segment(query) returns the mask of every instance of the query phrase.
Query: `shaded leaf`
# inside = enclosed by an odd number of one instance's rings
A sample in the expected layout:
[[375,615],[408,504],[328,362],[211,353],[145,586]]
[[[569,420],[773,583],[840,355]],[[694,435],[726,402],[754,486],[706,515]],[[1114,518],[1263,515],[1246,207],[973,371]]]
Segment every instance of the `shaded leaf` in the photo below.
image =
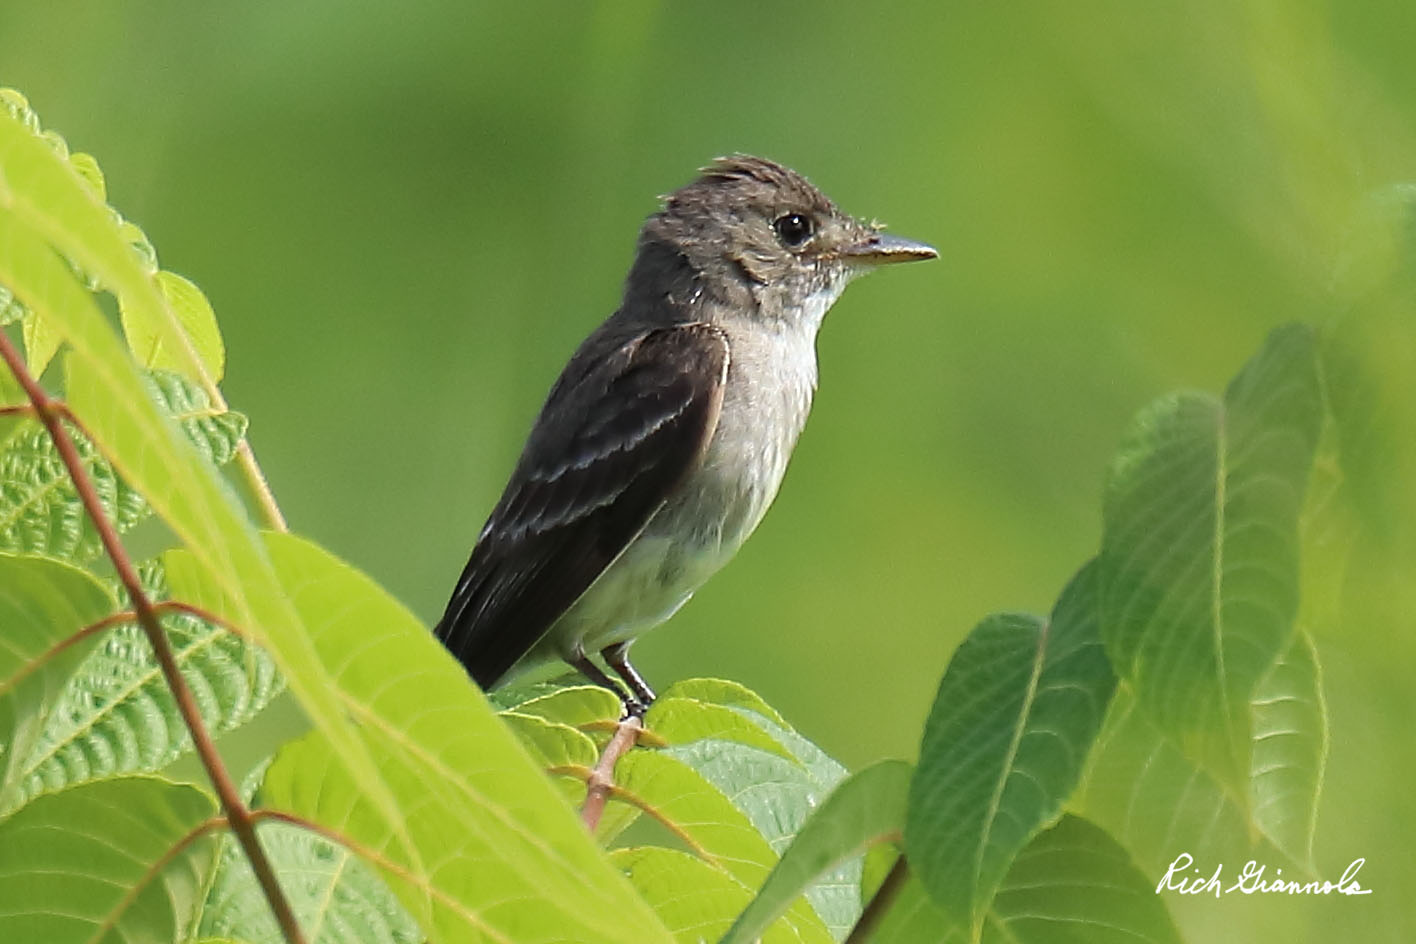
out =
[[1010,613],[989,617],[974,630],[953,656],[926,725],[917,771],[911,789],[905,840],[912,867],[937,902],[963,925],[976,928],[1014,858],[1059,811],[1078,781],[1116,683],[1101,643],[1096,619],[1095,566],[1087,565],[1062,593],[1050,621]]
[[115,600],[95,578],[69,565],[48,559],[0,555],[0,670],[0,811],[13,806],[22,762],[36,742],[72,671],[97,642],[94,636],[56,652],[55,647],[87,625],[93,624],[114,610]]
[[[309,944],[420,944],[425,937],[376,872],[342,847],[316,834],[286,824],[271,822],[259,826],[259,839],[278,877]],[[216,876],[202,913],[199,932],[215,937],[240,939],[251,944],[284,944],[285,940],[245,856],[234,839],[226,837]]]
[[197,827],[216,814],[215,800],[200,790],[153,777],[130,777],[99,781],[39,798],[0,823],[0,940],[52,944],[125,944],[132,941],[183,941],[192,933],[197,910],[216,860],[217,835],[210,832],[182,845]]
[[[191,749],[190,735],[141,628],[131,621],[106,631],[97,646],[70,677],[37,742],[20,763],[17,800],[102,777],[160,770]],[[284,688],[267,654],[228,631],[186,614],[170,612],[160,617],[172,649],[209,731],[217,736],[250,721]],[[169,598],[162,567],[154,562],[140,567],[145,590],[154,602]]]
[[[1133,864],[1125,851],[1099,827],[1075,816],[1064,816],[1055,826],[1039,834],[1016,858],[982,922],[980,940],[986,944],[1178,944],[1180,937],[1151,881]],[[965,944],[970,938],[935,906],[919,881],[910,879],[872,939],[877,944]]]
[[721,944],[753,941],[824,873],[864,853],[869,846],[899,838],[904,826],[907,800],[912,767],[901,761],[882,761],[846,778],[805,823],[757,894],[723,938]]
[[1328,747],[1327,719],[1316,652],[1307,634],[1300,632],[1258,685],[1251,702],[1253,739],[1249,805],[1255,825],[1266,837],[1296,861],[1311,867],[1313,839]]
[[1278,329],[1230,385],[1222,402],[1197,393],[1168,397],[1142,413],[1121,448],[1107,486],[1103,548],[1100,561],[1104,639],[1119,675],[1130,680],[1143,708],[1190,753],[1237,791],[1249,774],[1249,699],[1256,685],[1291,639],[1298,599],[1298,522],[1322,416],[1311,330],[1298,324]]
[[[46,428],[34,419],[24,419],[0,441],[0,550],[34,553],[85,563],[102,555],[101,541],[78,496],[77,491]],[[204,392],[171,372],[152,372],[144,376],[144,384],[165,413],[178,421],[189,439],[208,460],[220,465],[230,461],[245,433],[248,421],[241,413],[213,410]],[[122,535],[150,516],[153,511],[143,496],[123,479],[91,440],[70,428],[70,435],[85,471],[93,483],[106,517]]]

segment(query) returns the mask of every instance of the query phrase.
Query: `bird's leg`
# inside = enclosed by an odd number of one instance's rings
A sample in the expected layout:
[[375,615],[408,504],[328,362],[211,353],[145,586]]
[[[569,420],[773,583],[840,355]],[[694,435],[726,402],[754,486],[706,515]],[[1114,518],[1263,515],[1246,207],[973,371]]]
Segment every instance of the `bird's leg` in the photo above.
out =
[[628,660],[629,642],[622,642],[602,649],[601,654],[608,664],[626,683],[639,701],[646,707],[652,704],[656,697],[655,693]]
[[622,701],[626,717],[633,716],[641,718],[647,708],[647,704],[643,703],[608,675],[586,655],[579,653],[576,657],[568,660],[574,667],[595,684],[613,691]]

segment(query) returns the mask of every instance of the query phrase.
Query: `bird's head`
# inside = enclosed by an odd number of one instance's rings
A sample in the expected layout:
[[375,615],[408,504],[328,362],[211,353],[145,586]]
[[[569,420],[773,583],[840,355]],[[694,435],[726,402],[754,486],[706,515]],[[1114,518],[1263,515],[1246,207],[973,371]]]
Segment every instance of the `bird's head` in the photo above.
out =
[[841,212],[830,199],[797,172],[764,158],[738,155],[716,159],[696,180],[664,198],[663,210],[648,219],[640,237],[640,264],[668,252],[679,257],[692,272],[696,288],[733,309],[753,316],[808,323],[815,327],[852,277],[886,263],[936,258],[936,250],[924,244],[884,234],[878,225],[864,223]]

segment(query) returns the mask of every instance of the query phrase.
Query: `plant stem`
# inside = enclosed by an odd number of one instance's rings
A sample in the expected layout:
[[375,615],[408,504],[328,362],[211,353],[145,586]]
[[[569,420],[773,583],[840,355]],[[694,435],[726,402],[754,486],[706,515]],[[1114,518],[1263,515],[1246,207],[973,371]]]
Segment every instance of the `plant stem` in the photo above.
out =
[[865,944],[874,932],[905,884],[909,871],[906,857],[902,852],[863,911],[860,917],[843,944]]
[[642,723],[638,715],[631,715],[619,724],[587,781],[587,796],[581,811],[581,819],[592,834],[597,827],[613,785],[613,772],[618,759],[633,746],[642,727]]
[[255,824],[204,723],[191,690],[181,672],[168,639],[159,622],[157,609],[144,591],[135,568],[110,521],[106,517],[97,493],[60,418],[66,417],[83,431],[71,412],[42,389],[7,336],[0,331],[0,355],[24,389],[55,444],[83,506],[94,523],[105,550],[131,600],[136,617],[144,631],[232,829],[249,860],[260,885],[288,944],[306,944],[292,909],[256,836]]

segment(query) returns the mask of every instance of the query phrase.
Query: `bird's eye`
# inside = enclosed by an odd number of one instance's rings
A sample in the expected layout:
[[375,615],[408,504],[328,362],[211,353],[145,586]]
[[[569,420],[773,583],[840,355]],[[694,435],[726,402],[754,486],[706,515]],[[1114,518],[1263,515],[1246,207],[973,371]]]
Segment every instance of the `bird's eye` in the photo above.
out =
[[814,227],[812,219],[808,216],[797,213],[790,213],[778,217],[773,224],[775,230],[780,239],[787,245],[794,247],[802,245],[812,236]]

